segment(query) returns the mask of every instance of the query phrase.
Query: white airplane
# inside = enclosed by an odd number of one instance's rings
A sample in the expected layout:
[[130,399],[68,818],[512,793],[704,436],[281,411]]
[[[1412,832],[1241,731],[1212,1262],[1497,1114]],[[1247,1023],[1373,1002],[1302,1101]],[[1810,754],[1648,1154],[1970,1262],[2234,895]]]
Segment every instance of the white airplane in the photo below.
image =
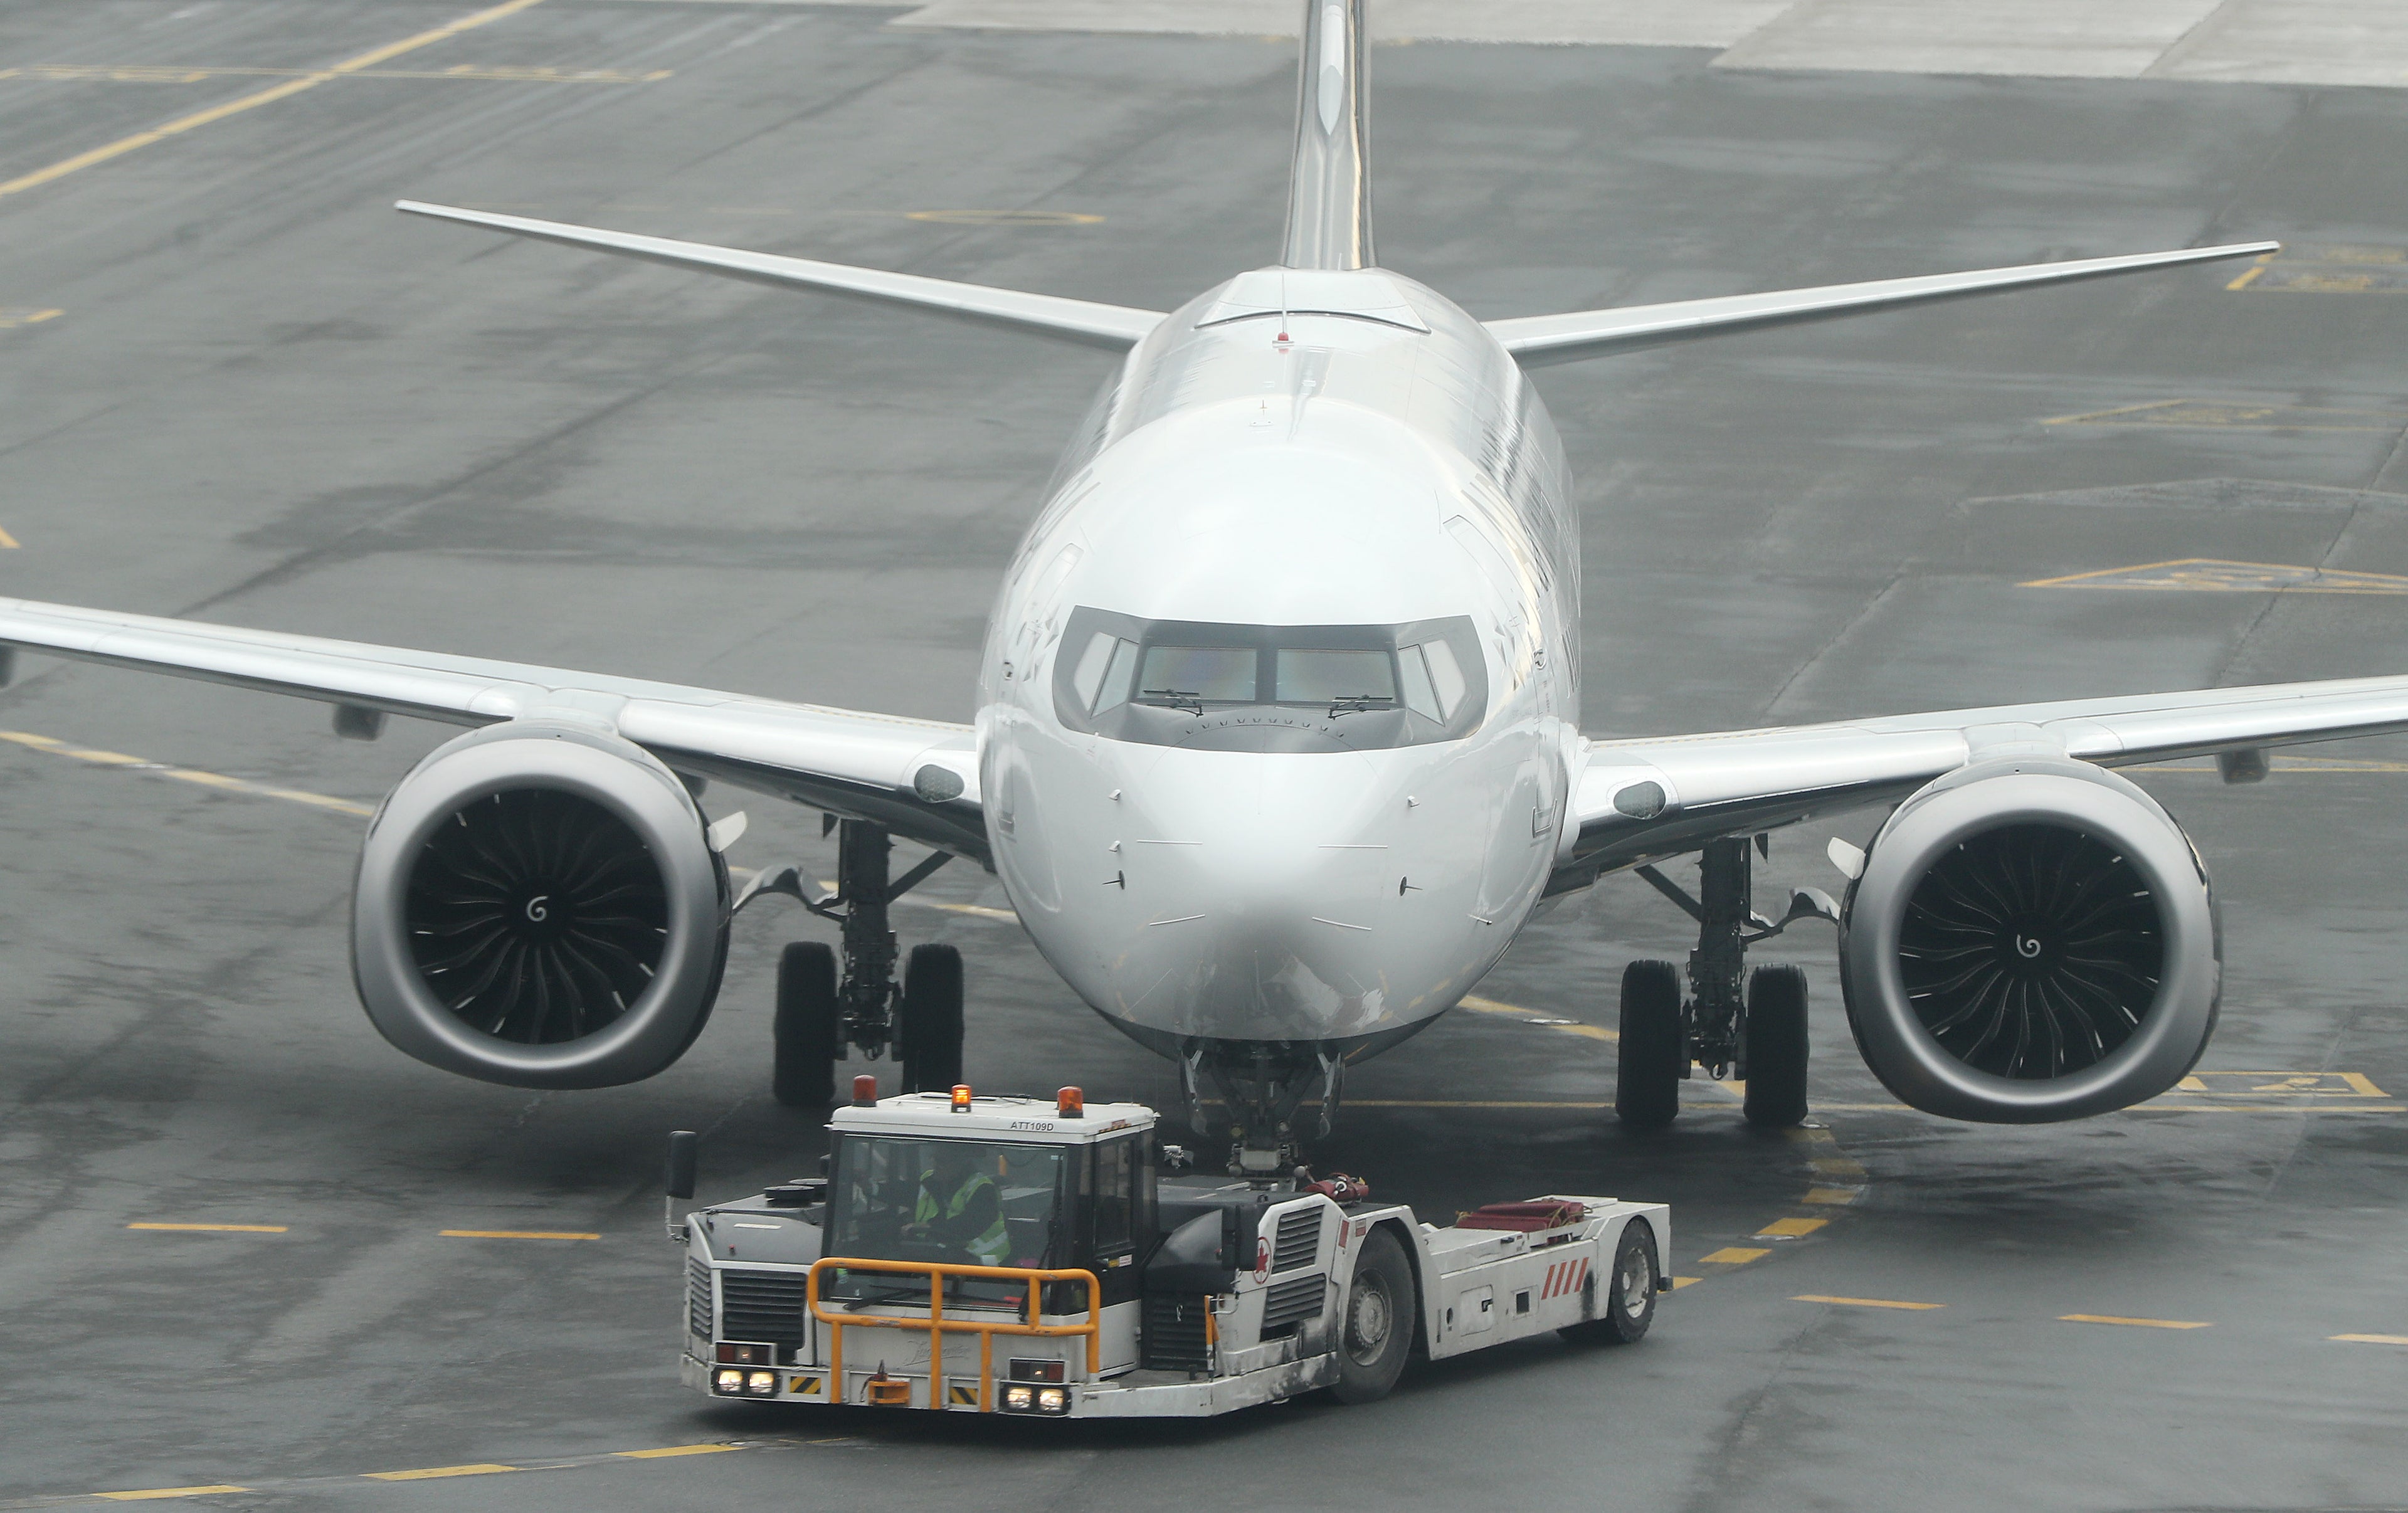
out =
[[[1633,867],[1698,919],[1689,968],[1635,963],[1623,979],[1616,1107],[1634,1125],[1669,1122],[1692,1065],[1745,1077],[1747,1117],[1776,1125],[1805,1115],[1806,992],[1795,969],[1745,970],[1746,944],[1809,914],[1836,920],[1850,1021],[1870,1068],[1908,1104],[1961,1120],[2044,1122],[2153,1097],[2192,1067],[2215,1021],[2221,949],[2206,872],[2179,827],[2114,766],[2213,752],[2231,781],[2263,776],[2268,747],[2408,729],[2408,678],[2219,689],[1644,740],[1582,735],[1578,520],[1556,435],[1527,369],[1770,324],[2270,251],[2255,243],[1484,322],[1373,259],[1366,158],[1363,0],[1308,0],[1284,252],[1165,313],[408,202],[404,211],[691,269],[919,308],[1124,352],[1005,575],[982,658],[974,726],[936,723],[582,672],[0,599],[0,657],[7,646],[328,701],[339,734],[373,738],[389,713],[474,726],[416,766],[369,825],[352,916],[355,978],[373,1023],[401,1050],[452,1072],[518,1087],[595,1088],[655,1075],[694,1041],[715,999],[734,909],[780,892],[842,923],[842,949],[790,945],[780,976],[775,1082],[787,1102],[826,1103],[838,1057],[899,1055],[910,1087],[947,1087],[961,1075],[962,973],[956,951],[919,946],[899,977],[886,905],[953,855],[991,867],[1045,959],[1108,1021],[1180,1063],[1197,1124],[1207,1083],[1228,1102],[1236,1167],[1265,1172],[1293,1158],[1316,1093],[1325,1132],[1347,1065],[1400,1042],[1457,1004],[1546,900]],[[797,867],[769,868],[736,892],[721,855],[741,819],[708,824],[694,797],[711,778],[819,808],[840,832],[838,891],[820,899]],[[1868,851],[1832,848],[1852,882],[1844,908],[1800,892],[1778,921],[1753,912],[1749,847],[1775,826],[1876,804],[1895,807]],[[1651,864],[1695,851],[1704,866],[1693,899]],[[934,849],[903,877],[890,876],[891,836]]]

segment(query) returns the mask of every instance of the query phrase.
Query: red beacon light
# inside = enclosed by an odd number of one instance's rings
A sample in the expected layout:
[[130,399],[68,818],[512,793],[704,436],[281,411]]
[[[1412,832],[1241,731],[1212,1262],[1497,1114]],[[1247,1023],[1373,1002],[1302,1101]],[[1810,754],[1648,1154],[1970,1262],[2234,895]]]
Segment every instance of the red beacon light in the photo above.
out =
[[874,1074],[860,1074],[853,1078],[852,1095],[855,1106],[873,1106],[878,1101],[878,1079]]
[[957,1084],[951,1089],[951,1108],[953,1113],[965,1114],[972,1111],[972,1090],[968,1084]]
[[1057,1095],[1057,1116],[1063,1119],[1079,1119],[1083,1117],[1083,1094],[1080,1087],[1067,1086],[1059,1090]]

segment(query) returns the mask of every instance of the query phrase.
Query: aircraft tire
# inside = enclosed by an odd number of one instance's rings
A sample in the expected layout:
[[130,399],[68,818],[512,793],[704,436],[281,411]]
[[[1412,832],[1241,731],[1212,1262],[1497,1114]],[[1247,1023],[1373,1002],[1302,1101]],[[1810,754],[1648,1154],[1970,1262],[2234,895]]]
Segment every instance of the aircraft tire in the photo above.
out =
[[1559,1336],[1574,1344],[1629,1345],[1643,1337],[1652,1323],[1659,1290],[1660,1265],[1651,1225],[1641,1218],[1628,1221],[1617,1242],[1612,1266],[1604,1279],[1605,1306],[1597,1318],[1557,1330]]
[[1684,1042],[1681,1016],[1681,988],[1678,969],[1670,963],[1641,961],[1628,964],[1622,981],[1614,1107],[1621,1123],[1633,1129],[1655,1130],[1669,1126],[1678,1113]]
[[1784,1128],[1800,1124],[1808,1111],[1806,1079],[1808,1061],[1808,992],[1804,972],[1794,965],[1756,968],[1749,980],[1746,1029],[1747,1074],[1742,1114],[1748,1124],[1764,1128]]
[[835,1100],[835,1065],[839,1026],[835,954],[829,945],[800,941],[784,947],[779,966],[773,1035],[773,1095],[780,1105],[796,1107],[825,1107]]
[[1339,1324],[1338,1357],[1340,1377],[1330,1392],[1339,1402],[1350,1405],[1370,1403],[1387,1395],[1399,1377],[1412,1349],[1417,1315],[1413,1269],[1393,1232],[1375,1226],[1364,1240],[1344,1300]]
[[963,964],[959,949],[949,945],[922,945],[912,949],[906,961],[901,1008],[901,1054],[905,1092],[946,1092],[962,1080],[965,1025]]

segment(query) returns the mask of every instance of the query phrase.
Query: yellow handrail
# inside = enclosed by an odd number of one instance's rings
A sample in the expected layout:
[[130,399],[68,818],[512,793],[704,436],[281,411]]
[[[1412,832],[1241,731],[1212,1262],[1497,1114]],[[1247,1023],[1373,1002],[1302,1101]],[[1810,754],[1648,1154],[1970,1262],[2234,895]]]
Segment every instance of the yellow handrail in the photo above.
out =
[[[978,1412],[990,1411],[993,1335],[1050,1336],[1085,1335],[1087,1346],[1087,1373],[1093,1377],[1100,1364],[1098,1309],[1100,1283],[1094,1272],[1083,1269],[1042,1269],[832,1257],[813,1262],[807,1277],[807,1306],[811,1317],[830,1326],[830,1401],[841,1401],[844,1395],[843,1331],[848,1326],[925,1328],[930,1335],[929,1408],[943,1407],[942,1335],[947,1329],[977,1331],[981,1345]],[[832,1314],[821,1306],[819,1288],[823,1268],[927,1276],[931,1287],[927,1319]],[[1026,1320],[1010,1322],[945,1318],[942,1313],[942,1279],[953,1277],[1000,1281],[1018,1279],[1025,1284]],[[1039,1323],[1043,1282],[1082,1280],[1087,1288],[1084,1323],[1075,1324]]]

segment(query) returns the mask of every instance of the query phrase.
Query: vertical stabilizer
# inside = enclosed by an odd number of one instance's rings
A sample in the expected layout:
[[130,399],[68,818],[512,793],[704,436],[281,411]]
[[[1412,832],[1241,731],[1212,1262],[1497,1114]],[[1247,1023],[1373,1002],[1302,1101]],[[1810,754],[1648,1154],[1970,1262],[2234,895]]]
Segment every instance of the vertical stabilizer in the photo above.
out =
[[1299,102],[1283,264],[1301,269],[1355,269],[1373,265],[1366,126],[1366,0],[1306,0],[1299,70]]

